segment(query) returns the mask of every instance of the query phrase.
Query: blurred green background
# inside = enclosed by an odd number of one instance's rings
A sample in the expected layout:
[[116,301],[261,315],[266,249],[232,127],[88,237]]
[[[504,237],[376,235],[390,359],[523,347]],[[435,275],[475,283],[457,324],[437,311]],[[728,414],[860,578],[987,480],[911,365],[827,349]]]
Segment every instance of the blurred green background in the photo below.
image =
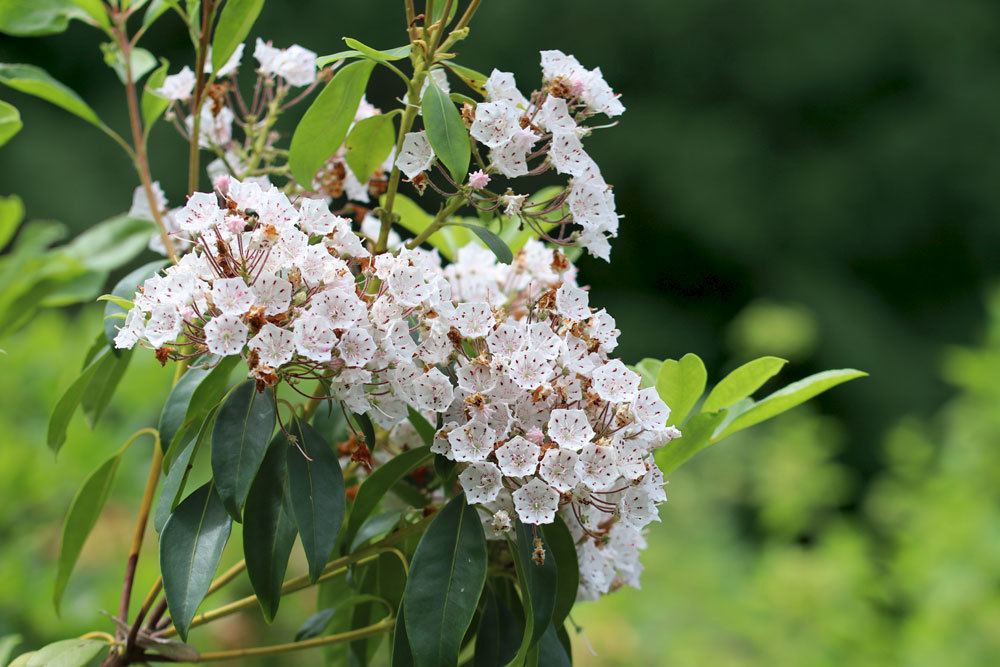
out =
[[[538,50],[557,47],[601,68],[628,108],[619,125],[586,140],[626,215],[610,266],[588,258],[580,262],[582,281],[594,284],[592,302],[609,308],[624,332],[619,352],[628,361],[696,352],[708,362],[711,383],[756,354],[775,354],[792,360],[783,379],[848,365],[872,374],[772,424],[707,451],[670,479],[670,500],[651,534],[642,591],[626,590],[575,611],[577,661],[584,665],[994,665],[1000,660],[1000,301],[991,298],[1000,252],[1000,3],[980,1],[845,0],[484,0],[459,61],[474,68],[512,70],[524,90],[539,81]],[[107,419],[92,433],[80,419],[57,463],[43,446],[47,414],[75,375],[99,318],[98,308],[49,313],[0,343],[0,433],[0,635],[19,631],[31,645],[91,629],[94,608],[114,608],[122,555],[145,470],[140,446],[130,453],[105,520],[87,546],[58,620],[49,602],[61,517],[81,480],[135,428],[153,423],[170,374],[138,354]],[[59,219],[76,232],[128,208],[136,179],[124,155],[95,129],[41,102],[4,90],[24,116],[25,130],[0,151],[0,194],[20,194],[31,218]],[[322,54],[338,51],[343,34],[382,48],[402,43],[403,11],[397,1],[269,0],[254,32],[283,47],[295,41]],[[124,127],[124,101],[118,80],[102,63],[96,32],[77,24],[62,36],[31,40],[0,37],[0,61],[36,63],[81,93],[111,126]],[[153,172],[174,204],[182,201],[185,148],[165,123],[152,133]],[[179,68],[192,60],[180,24],[168,16],[152,30],[144,45]],[[261,622],[246,614],[220,626],[212,640],[226,646],[261,637]],[[306,595],[268,635],[286,640],[312,607]],[[386,105],[400,92],[394,79],[376,76],[371,102]],[[147,560],[140,577],[154,577]]]

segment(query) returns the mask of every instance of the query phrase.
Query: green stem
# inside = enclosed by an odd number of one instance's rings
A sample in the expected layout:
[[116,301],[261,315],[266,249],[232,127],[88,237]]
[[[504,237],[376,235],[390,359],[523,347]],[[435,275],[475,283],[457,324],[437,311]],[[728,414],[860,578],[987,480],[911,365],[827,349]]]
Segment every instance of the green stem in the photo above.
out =
[[221,661],[242,658],[280,654],[360,639],[383,632],[390,631],[395,625],[395,617],[389,617],[369,626],[331,635],[278,645],[202,653],[195,662],[202,662]]
[[201,114],[201,107],[203,103],[204,92],[207,83],[204,71],[215,6],[214,0],[202,0],[202,18],[200,28],[200,35],[196,50],[196,83],[192,103],[192,127],[189,145],[188,168],[188,195],[194,193],[198,186],[199,177]]
[[414,249],[427,240],[436,232],[446,224],[448,218],[458,210],[466,202],[463,196],[455,196],[450,199],[447,205],[440,210],[432,222],[412,240],[407,244],[407,248]]

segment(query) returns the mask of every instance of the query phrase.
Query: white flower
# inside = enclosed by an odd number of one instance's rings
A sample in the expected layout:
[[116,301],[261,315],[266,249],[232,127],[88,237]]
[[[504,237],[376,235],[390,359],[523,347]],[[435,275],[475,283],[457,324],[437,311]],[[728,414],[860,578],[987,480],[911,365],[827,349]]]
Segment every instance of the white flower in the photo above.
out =
[[328,205],[324,200],[311,198],[304,198],[299,203],[300,224],[303,229],[311,234],[325,235],[331,232],[337,219],[330,211]]
[[534,474],[537,468],[541,451],[540,447],[520,436],[516,436],[495,450],[499,466],[504,475],[514,477],[523,477]]
[[624,403],[633,401],[637,398],[641,380],[640,376],[626,367],[618,358],[606,363],[592,373],[593,387],[600,398],[612,403]]
[[496,536],[502,535],[511,531],[512,527],[512,523],[511,518],[507,510],[502,509],[497,511],[492,515],[489,526],[490,534]]
[[339,329],[347,329],[366,318],[367,311],[365,305],[353,290],[339,289],[325,290],[311,299],[310,306],[310,312],[322,315],[329,320],[332,328]]
[[262,364],[276,368],[290,361],[293,357],[295,351],[294,334],[271,323],[266,323],[257,334],[248,343],[249,349],[256,351]]
[[[127,216],[138,219],[147,220],[151,222],[155,220],[148,198],[145,191],[144,187],[140,185],[133,192],[133,197],[131,206]],[[167,210],[168,204],[167,200],[158,181],[151,183],[153,195],[156,202],[158,212],[162,214]]]
[[424,131],[410,132],[405,135],[400,151],[395,161],[396,166],[410,179],[429,168],[434,158],[434,153]]
[[500,471],[494,464],[487,462],[473,462],[457,477],[465,493],[468,504],[485,503],[495,501],[502,488],[502,477]]
[[204,327],[206,344],[210,352],[222,356],[240,355],[247,340],[248,330],[246,326],[237,315],[229,314],[224,314],[209,321]]
[[316,53],[297,45],[293,45],[286,49],[277,49],[257,38],[254,55],[260,64],[260,71],[266,74],[276,75],[285,79],[290,85],[300,87],[312,84],[316,78]]
[[257,299],[256,295],[253,289],[246,285],[242,278],[216,279],[211,290],[212,300],[216,307],[220,309],[223,314],[241,315],[247,312]]
[[658,519],[657,509],[648,492],[641,487],[632,486],[625,491],[619,504],[621,521],[634,528],[641,529],[653,521]]
[[523,206],[528,196],[523,194],[518,195],[508,191],[508,193],[501,196],[501,201],[505,204],[504,214],[510,216],[515,216],[520,214]]
[[511,136],[509,140],[491,151],[490,155],[494,166],[505,176],[512,178],[527,175],[528,171],[526,157],[540,137],[529,129],[518,128]]
[[594,444],[588,444],[580,451],[578,460],[576,464],[576,471],[583,484],[594,491],[606,491],[611,489],[619,476],[615,450],[613,447]]
[[[245,47],[244,43],[240,43],[229,58],[215,74],[217,78],[223,78],[237,71],[240,65]],[[204,71],[207,75],[212,72],[212,47],[209,46],[207,53]]]
[[574,451],[578,451],[591,441],[595,434],[584,411],[577,409],[555,409],[551,413],[547,426],[549,438],[556,442],[560,447]]
[[580,321],[587,319],[590,315],[590,310],[588,306],[589,300],[589,296],[587,292],[577,286],[565,282],[556,292],[556,308],[558,313],[562,316],[571,320]]
[[670,409],[660,398],[655,388],[651,387],[640,390],[632,406],[632,412],[637,422],[644,428],[654,430],[659,430],[663,429],[670,414]]
[[373,359],[377,348],[374,340],[370,334],[363,329],[358,328],[347,331],[342,337],[337,347],[340,356],[347,366],[362,367]]
[[143,338],[145,331],[145,316],[141,309],[134,307],[128,311],[123,326],[119,327],[118,332],[115,337],[114,344],[117,349],[131,349],[139,339]]
[[179,215],[179,225],[182,230],[195,234],[203,233],[217,226],[221,226],[224,222],[224,216],[218,205],[215,193],[202,193],[198,192],[191,195]]
[[461,303],[456,309],[452,319],[459,333],[466,338],[479,338],[487,335],[494,325],[495,321],[492,311],[486,303],[479,302]]
[[555,519],[555,515],[559,504],[559,494],[538,478],[532,478],[529,482],[518,489],[512,495],[517,513],[522,522],[535,525],[552,523]]
[[578,130],[576,122],[569,113],[568,105],[565,99],[549,95],[542,105],[536,117],[536,123],[549,132],[554,134],[560,132],[574,132]]
[[496,431],[483,423],[475,420],[470,421],[460,428],[453,429],[448,436],[448,440],[451,446],[451,458],[456,461],[463,462],[483,461],[493,450],[493,446],[496,441]]
[[649,451],[645,444],[636,439],[620,441],[615,446],[618,472],[627,479],[633,481],[642,478],[646,473],[646,461]]
[[529,348],[514,353],[511,357],[508,367],[510,377],[521,389],[532,390],[545,384],[553,375],[553,369],[543,353],[537,350]]
[[254,56],[258,61],[260,65],[260,71],[266,74],[271,74],[275,73],[275,63],[281,51],[273,46],[268,42],[266,43],[258,37],[255,44]]
[[327,318],[318,315],[306,314],[296,320],[293,326],[295,347],[299,354],[315,361],[322,362],[329,361],[332,356],[331,352],[337,340],[330,322]]
[[491,102],[503,101],[520,108],[527,108],[528,104],[527,99],[521,94],[517,88],[515,79],[513,74],[509,72],[504,72],[494,69],[484,84],[486,95]]
[[539,475],[556,490],[563,493],[567,492],[574,488],[580,481],[575,469],[578,458],[576,453],[567,449],[552,448],[546,451],[539,468]]
[[[214,146],[223,147],[232,140],[232,126],[235,116],[229,108],[224,106],[218,109],[217,114],[213,109],[213,104],[203,104],[200,114],[201,118],[198,139],[200,147],[208,149]],[[193,117],[189,115],[185,119],[185,124],[189,132],[193,132]]]
[[436,367],[417,377],[411,391],[418,408],[436,412],[443,412],[449,408],[454,396],[454,390],[447,376]]
[[151,316],[145,327],[145,336],[147,341],[157,349],[166,343],[175,340],[182,330],[182,319],[176,307],[168,304],[154,306],[151,311]]
[[172,101],[184,101],[191,97],[196,82],[194,73],[189,67],[185,66],[177,74],[165,76],[162,86],[154,91],[158,95]]
[[549,151],[549,158],[558,173],[579,176],[586,174],[589,170],[597,170],[596,164],[593,160],[585,151],[579,137],[575,131],[569,132],[558,132],[554,133]]
[[264,314],[268,316],[276,315],[287,311],[291,303],[292,287],[290,282],[271,273],[265,272],[260,274],[253,286],[253,291],[256,296],[256,304],[264,309]]
[[516,132],[521,129],[519,123],[520,111],[507,101],[480,102],[476,107],[475,117],[469,131],[472,137],[489,148],[498,148],[510,141]]

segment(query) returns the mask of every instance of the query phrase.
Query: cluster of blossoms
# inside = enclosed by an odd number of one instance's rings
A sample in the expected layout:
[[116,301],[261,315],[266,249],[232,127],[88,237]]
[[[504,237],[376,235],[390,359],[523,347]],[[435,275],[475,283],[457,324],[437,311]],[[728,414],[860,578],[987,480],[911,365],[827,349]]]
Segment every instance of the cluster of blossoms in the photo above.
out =
[[[484,84],[486,100],[462,110],[472,138],[488,150],[487,168],[470,173],[466,185],[483,197],[482,210],[493,210],[502,206],[506,215],[517,215],[550,242],[579,244],[593,255],[608,261],[610,257],[610,239],[617,235],[619,220],[611,187],[605,181],[598,166],[585,151],[581,139],[593,130],[584,123],[598,113],[612,118],[624,113],[624,107],[603,77],[599,68],[587,70],[573,57],[558,51],[542,51],[541,55],[542,87],[527,97],[520,92],[511,73],[494,70]],[[552,168],[571,179],[568,186],[553,199],[530,206],[526,205],[527,195],[517,193],[509,187],[505,193],[496,196],[486,189],[494,175],[500,174],[508,179],[541,174]],[[425,131],[407,133],[395,165],[412,181],[421,188],[429,179],[427,173],[434,161],[434,153]],[[555,221],[548,215],[565,203],[570,213]],[[566,228],[572,223],[581,228],[570,234]]]
[[459,480],[469,502],[482,506],[489,534],[500,536],[517,520],[534,525],[552,522],[560,512],[578,539],[584,597],[594,597],[622,583],[637,583],[642,528],[656,517],[656,505],[664,500],[663,479],[652,458],[652,450],[680,434],[665,426],[669,412],[653,389],[640,389],[640,376],[610,357],[619,333],[610,314],[588,307],[588,293],[575,283],[575,269],[560,252],[531,240],[510,265],[500,264],[486,248],[469,244],[445,267],[436,251],[417,249],[371,255],[349,219],[333,215],[326,199],[303,197],[294,202],[278,189],[255,181],[220,179],[213,193],[196,193],[173,217],[194,245],[179,261],[142,284],[115,340],[117,347],[150,346],[162,361],[206,355],[241,355],[260,388],[283,382],[305,395],[320,391],[389,431],[391,443],[411,442],[415,432],[408,418],[408,405],[440,425],[432,449],[461,465]]

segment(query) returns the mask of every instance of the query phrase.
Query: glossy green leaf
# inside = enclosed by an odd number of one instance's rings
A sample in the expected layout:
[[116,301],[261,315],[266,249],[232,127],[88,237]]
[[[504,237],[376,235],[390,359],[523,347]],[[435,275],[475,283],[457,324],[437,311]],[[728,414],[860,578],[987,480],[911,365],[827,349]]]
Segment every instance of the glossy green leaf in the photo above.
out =
[[484,603],[477,634],[473,663],[472,667],[505,667],[514,658],[522,639],[522,630],[519,622],[503,601],[488,586],[483,592]]
[[[384,50],[377,50],[353,38],[345,37],[343,42],[351,49],[362,56],[378,62],[387,62],[400,60],[409,57],[411,50],[411,45],[408,44],[403,46]],[[350,52],[343,52],[335,55],[342,55]]]
[[672,441],[657,451],[655,455],[656,461],[666,477],[697,453],[712,443],[712,435],[726,417],[726,410],[713,413],[702,412],[694,416],[685,424],[682,437]]
[[5,144],[24,127],[17,108],[10,104],[0,100],[0,147]]
[[270,622],[277,612],[281,597],[281,590],[290,554],[297,532],[291,513],[286,462],[286,451],[290,446],[284,437],[279,437],[270,448],[251,487],[246,503],[243,536],[243,549],[249,578],[265,618]]
[[397,613],[394,629],[390,660],[391,667],[411,667],[415,664],[406,631],[406,627],[404,610],[401,606]]
[[543,635],[538,645],[538,667],[572,667],[570,657],[557,634],[555,624],[550,624]]
[[22,201],[17,195],[11,195],[6,197],[0,197],[0,250],[4,249],[14,236],[24,217],[24,206]]
[[323,56],[317,58],[316,65],[320,68],[335,62],[357,58],[363,58],[365,54],[353,49],[336,52]]
[[[154,275],[161,268],[167,264],[166,260],[156,260],[134,270],[122,278],[115,286],[111,294],[116,297],[128,299],[132,298],[141,284]],[[124,317],[127,310],[117,303],[109,300],[105,305],[104,316],[104,327],[106,340],[116,355],[122,353],[114,347],[114,339],[117,334],[117,326],[121,325],[122,320],[118,316]],[[163,443],[165,448],[167,443]]]
[[215,490],[212,482],[208,482],[184,499],[170,516],[163,528],[160,541],[160,566],[164,591],[173,623],[182,639],[186,641],[188,629],[198,607],[204,598],[220,562],[223,550],[231,532],[232,521]]
[[215,421],[212,437],[211,463],[218,494],[227,510],[236,522],[241,520],[242,508],[258,470],[266,454],[276,422],[274,395],[270,388],[258,393],[254,380],[247,380],[230,394],[220,408]]
[[149,26],[172,7],[177,0],[152,0],[147,8],[142,21],[143,26]]
[[216,72],[222,68],[233,54],[237,48],[248,36],[264,5],[264,0],[227,0],[219,16],[212,41],[212,71]]
[[579,567],[575,542],[568,528],[561,518],[557,517],[555,522],[542,527],[548,558],[549,552],[555,559],[557,567],[557,585],[555,602],[552,615],[552,623],[556,626],[561,626],[569,614],[576,601],[579,585]]
[[130,74],[133,82],[138,82],[157,66],[157,59],[148,50],[140,48],[133,48],[130,53],[130,73],[127,68],[125,57],[116,42],[109,42],[101,45],[105,63],[115,72],[122,84],[126,84]]
[[146,81],[143,90],[141,100],[141,113],[143,121],[144,131],[147,136],[151,128],[162,115],[170,105],[170,100],[154,92],[162,86],[168,73],[169,61],[161,57],[159,66]]
[[180,500],[189,477],[194,457],[200,449],[208,443],[214,420],[214,412],[203,425],[201,430],[192,437],[183,439],[173,444],[170,451],[176,450],[173,456],[174,460],[164,478],[160,488],[160,495],[154,517],[154,528],[158,533],[162,532],[163,527]]
[[662,363],[655,386],[658,394],[671,410],[667,425],[680,425],[703,394],[707,378],[707,374],[703,363],[697,355],[689,353],[685,355],[678,361],[668,359]]
[[446,94],[442,92],[433,79],[428,77],[429,84],[424,92],[421,107],[427,137],[436,156],[449,171],[456,182],[461,183],[465,181],[471,156],[471,146],[469,133],[456,106]]
[[[174,438],[183,438],[192,431],[200,429],[210,411],[218,407],[230,388],[229,381],[234,368],[242,361],[238,356],[227,356],[218,361],[211,369],[207,376],[202,379],[192,394],[182,427],[171,439],[171,445]],[[164,460],[164,468],[169,469],[172,461],[171,448],[166,448]],[[203,363],[208,364],[207,360]]]
[[81,400],[81,407],[90,427],[94,428],[100,419],[111,400],[131,360],[133,350],[125,350],[117,355],[112,353],[107,356],[105,362],[95,372]]
[[359,605],[376,603],[384,607],[391,613],[391,609],[386,601],[377,596],[368,594],[356,594],[340,600],[336,607],[328,607],[318,611],[306,619],[295,634],[295,641],[301,641],[317,637],[325,633],[335,614],[345,609],[349,609]]
[[48,426],[47,441],[48,446],[54,453],[58,453],[65,441],[67,428],[74,413],[79,405],[93,378],[104,365],[110,362],[112,356],[109,349],[105,348],[82,372],[66,391],[57,403],[50,417]]
[[349,64],[340,69],[312,103],[295,129],[290,145],[289,164],[293,174],[300,183],[309,184],[327,159],[336,152],[343,142],[349,128],[353,122],[358,105],[364,93],[370,75],[375,63],[367,60]]
[[480,95],[485,95],[486,91],[484,85],[488,77],[484,74],[473,69],[458,64],[449,60],[442,63],[463,81],[467,86]]
[[286,448],[287,465],[291,495],[292,512],[308,562],[310,580],[316,581],[328,560],[336,543],[345,512],[346,502],[344,480],[337,458],[330,446],[312,426],[297,419],[291,426],[291,431],[297,440],[297,444]]
[[70,257],[79,261],[88,269],[100,271],[111,271],[123,266],[147,249],[149,240],[154,232],[153,224],[148,221],[130,217],[124,214],[97,223],[75,238],[61,250]]
[[702,412],[713,412],[728,407],[752,394],[783,368],[787,361],[778,357],[766,356],[749,362],[737,368],[728,375],[712,389],[701,408]]
[[403,601],[406,631],[415,665],[419,667],[446,667],[456,665],[463,638],[472,620],[485,581],[487,564],[485,536],[476,509],[467,504],[463,493],[451,500],[435,517],[420,540],[412,560]]
[[64,523],[53,596],[53,602],[58,615],[65,589],[85,542],[96,524],[98,518],[105,505],[123,454],[119,453],[106,461],[90,475],[74,497]]
[[395,131],[393,123],[393,114],[380,114],[363,119],[355,124],[346,138],[346,149],[345,160],[360,182],[366,183],[387,158],[395,144]]
[[173,387],[162,408],[158,424],[161,444],[164,451],[168,451],[175,435],[179,432],[185,423],[193,394],[203,381],[209,376],[213,369],[204,365],[197,365],[188,368]]
[[85,667],[100,654],[108,649],[108,644],[103,641],[92,639],[82,639],[78,638],[59,641],[48,645],[34,652],[24,664],[28,667]]
[[0,83],[21,92],[41,98],[75,115],[100,128],[104,128],[104,124],[89,105],[73,91],[52,77],[42,69],[32,65],[18,64],[0,64]]
[[360,486],[351,508],[351,512],[344,533],[344,544],[350,544],[353,538],[387,492],[397,483],[417,467],[426,463],[433,456],[428,445],[401,453],[374,469]]
[[467,228],[474,232],[494,254],[500,263],[509,264],[513,262],[513,254],[510,248],[505,244],[503,240],[490,230],[480,224],[455,222],[449,224]]
[[531,527],[521,522],[517,522],[516,531],[516,542],[511,545],[515,566],[521,586],[525,610],[525,632],[514,663],[523,661],[542,636],[551,623],[559,591],[558,582],[558,569],[555,557],[546,537],[540,537],[546,555],[543,564],[538,564],[532,560],[535,545]]
[[19,37],[33,37],[60,33],[66,30],[71,19],[85,20],[89,18],[86,12],[71,0],[3,0],[0,4],[0,32]]
[[444,15],[445,7],[448,6],[448,12],[445,23],[446,26],[455,18],[459,4],[460,4],[458,0],[448,3],[444,0],[440,0],[434,4],[431,13],[431,24],[435,23],[441,20]]
[[375,449],[376,441],[374,426],[367,414],[359,413],[352,413],[351,418],[356,427],[361,429],[361,433],[367,445],[372,452]]
[[839,369],[826,371],[815,374],[791,384],[775,392],[746,409],[720,431],[713,436],[712,441],[716,442],[737,432],[785,412],[838,385],[851,380],[868,376],[865,372],[853,369]]

